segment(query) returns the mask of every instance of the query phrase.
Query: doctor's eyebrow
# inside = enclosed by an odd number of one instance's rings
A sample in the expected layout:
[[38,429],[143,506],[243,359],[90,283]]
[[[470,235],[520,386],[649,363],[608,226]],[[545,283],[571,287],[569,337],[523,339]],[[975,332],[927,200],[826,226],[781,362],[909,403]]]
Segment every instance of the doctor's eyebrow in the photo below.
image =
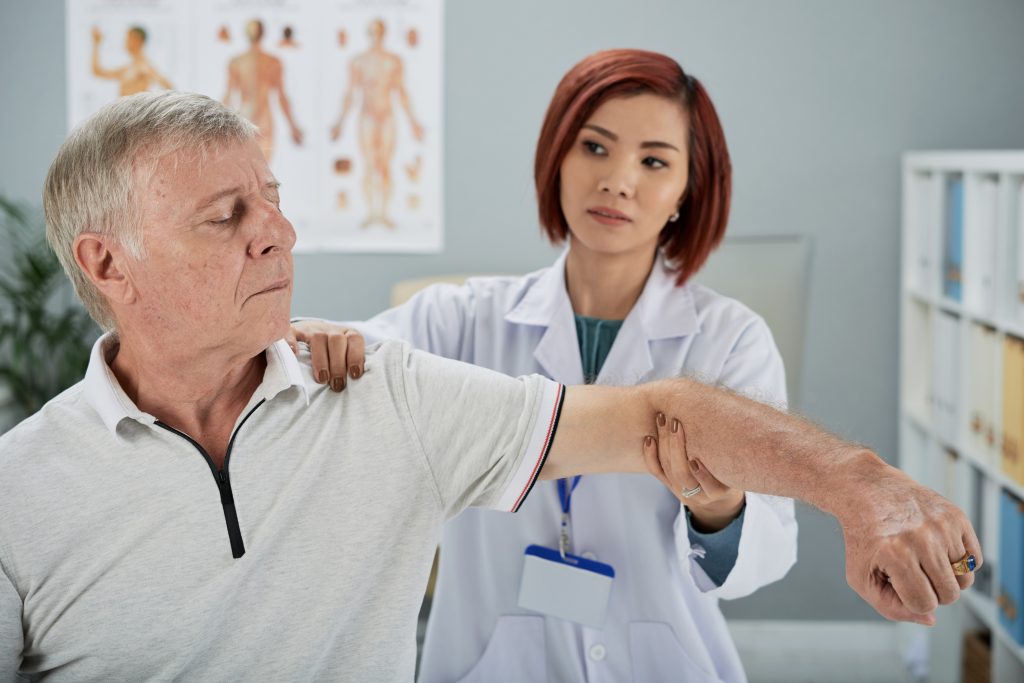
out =
[[[640,144],[640,148],[644,149],[651,148],[656,148],[671,149],[680,152],[679,148],[672,144],[667,142],[655,140],[645,141]],[[583,128],[591,130],[614,141],[619,141],[618,135],[600,126],[593,124],[585,124]]]

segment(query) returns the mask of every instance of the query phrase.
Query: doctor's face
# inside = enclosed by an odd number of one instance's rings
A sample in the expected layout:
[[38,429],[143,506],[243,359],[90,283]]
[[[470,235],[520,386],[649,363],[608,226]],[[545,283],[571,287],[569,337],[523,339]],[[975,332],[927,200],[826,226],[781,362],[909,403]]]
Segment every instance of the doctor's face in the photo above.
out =
[[572,235],[572,249],[603,254],[654,254],[660,232],[681,202],[688,178],[689,127],[686,112],[678,102],[653,94],[642,94],[608,100],[600,106],[583,126],[560,168],[561,207]]

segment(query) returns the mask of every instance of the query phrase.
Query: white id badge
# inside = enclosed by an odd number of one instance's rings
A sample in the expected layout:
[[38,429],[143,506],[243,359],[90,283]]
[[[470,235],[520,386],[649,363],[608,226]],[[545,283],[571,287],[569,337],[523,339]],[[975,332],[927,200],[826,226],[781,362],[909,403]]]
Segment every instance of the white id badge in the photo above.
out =
[[591,627],[599,628],[603,626],[615,569],[610,565],[567,553],[564,560],[558,550],[531,544],[526,550],[518,602],[520,607],[576,622]]

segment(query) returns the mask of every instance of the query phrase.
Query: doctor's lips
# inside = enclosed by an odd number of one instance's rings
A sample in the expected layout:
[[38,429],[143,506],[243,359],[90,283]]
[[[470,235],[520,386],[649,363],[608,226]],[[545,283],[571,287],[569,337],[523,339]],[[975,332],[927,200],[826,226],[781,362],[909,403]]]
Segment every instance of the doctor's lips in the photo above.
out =
[[626,214],[608,207],[602,206],[588,208],[587,213],[601,223],[608,225],[620,225],[632,221]]

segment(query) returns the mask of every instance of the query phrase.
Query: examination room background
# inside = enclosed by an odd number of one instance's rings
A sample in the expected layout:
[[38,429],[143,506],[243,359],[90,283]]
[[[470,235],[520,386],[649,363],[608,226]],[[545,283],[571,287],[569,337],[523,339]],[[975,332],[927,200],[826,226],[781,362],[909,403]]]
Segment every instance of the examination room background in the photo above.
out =
[[[666,52],[706,84],[723,120],[736,172],[730,236],[800,235],[812,245],[799,410],[847,438],[867,443],[892,461],[897,450],[898,276],[900,233],[900,155],[910,149],[1024,148],[1024,3],[1020,0],[861,0],[853,3],[834,0],[703,0],[447,0],[444,19],[445,245],[441,253],[428,255],[330,254],[297,256],[294,313],[340,319],[364,318],[386,307],[393,281],[441,273],[522,273],[550,264],[557,252],[543,242],[537,227],[531,177],[534,145],[544,109],[561,74],[584,55],[606,47],[636,47]],[[38,208],[44,173],[66,133],[64,6],[63,0],[3,0],[0,4],[0,194]],[[799,562],[786,579],[744,600],[722,604],[728,617],[748,619],[871,620],[880,618],[845,585],[841,534],[833,519],[801,506]]]

